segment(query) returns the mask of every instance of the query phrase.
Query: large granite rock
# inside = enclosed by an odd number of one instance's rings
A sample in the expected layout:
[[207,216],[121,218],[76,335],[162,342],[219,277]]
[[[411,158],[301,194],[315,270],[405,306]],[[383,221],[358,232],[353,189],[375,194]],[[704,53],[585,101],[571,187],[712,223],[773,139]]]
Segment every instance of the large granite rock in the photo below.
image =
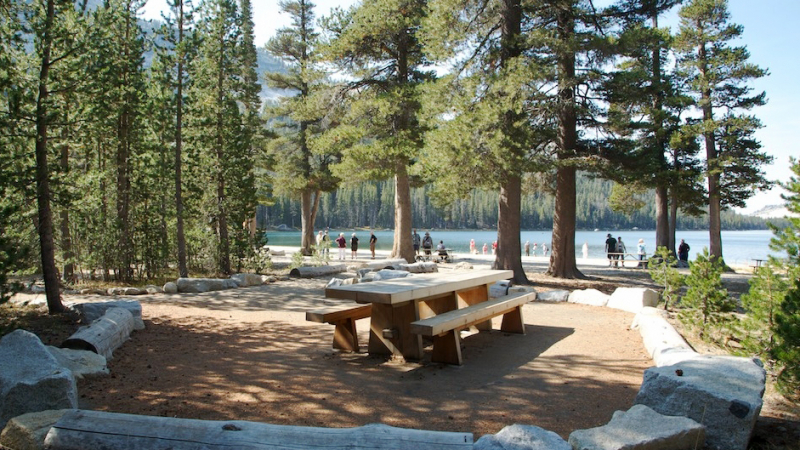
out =
[[613,292],[606,306],[610,308],[618,309],[634,313],[638,313],[645,307],[656,307],[658,304],[659,296],[657,292],[651,289],[643,288],[634,288],[620,287]]
[[250,273],[239,273],[231,276],[231,278],[237,282],[240,287],[259,286],[263,284],[261,276],[262,275]]
[[718,450],[745,450],[762,406],[762,398],[765,387],[765,372],[759,360],[724,356],[704,356],[668,366],[650,368],[645,371],[643,383],[634,403],[645,405],[664,415],[688,417],[706,426],[706,448]]
[[588,305],[593,306],[606,306],[610,298],[610,296],[595,289],[587,289],[585,290],[578,290],[574,291],[569,295],[568,302]]
[[551,290],[549,291],[539,292],[537,295],[537,301],[552,302],[565,302],[569,299],[570,291],[564,290]]
[[116,287],[114,288],[108,288],[108,295],[128,295],[130,296],[143,295],[147,294],[147,290],[135,287]]
[[79,379],[85,376],[101,376],[109,374],[106,357],[93,352],[85,350],[77,350],[66,348],[59,348],[51,346],[47,346],[47,350],[49,351],[62,367],[69,369],[73,376]]
[[495,435],[485,435],[473,444],[473,450],[572,450],[572,447],[556,433],[534,426],[516,424],[504,427],[500,432]]
[[163,287],[163,292],[169,294],[174,294],[178,293],[178,287],[176,283],[174,282],[167,282]]
[[142,307],[140,301],[130,300],[121,300],[99,302],[79,303],[67,305],[69,308],[78,313],[81,318],[82,323],[90,324],[105,315],[108,309],[116,307],[126,309],[130,312],[134,319],[134,330],[141,330],[145,328],[142,318]]
[[470,263],[465,261],[463,261],[454,265],[453,269],[458,271],[459,270],[472,270],[474,265]]
[[238,284],[233,279],[197,278],[179,278],[177,281],[178,292],[185,293],[199,293],[237,288]]
[[130,334],[134,329],[134,320],[129,310],[122,308],[109,308],[104,315],[87,326],[82,327],[62,343],[61,347],[77,350],[88,350],[101,355],[108,359],[112,359],[113,351],[129,339]]
[[0,435],[0,445],[6,448],[16,450],[42,450],[44,447],[44,440],[51,427],[69,410],[65,409],[59,410],[48,410],[20,415],[9,420],[6,426]]
[[705,428],[693,420],[684,417],[666,416],[658,413],[645,405],[635,405],[626,412],[616,411],[608,424],[590,429],[573,431],[569,437],[569,442],[574,450],[691,450],[703,447]]
[[17,330],[3,337],[0,341],[0,410],[0,428],[4,427],[9,419],[26,413],[54,409],[77,408],[77,390],[75,381],[70,371],[59,364],[36,335],[24,330]]

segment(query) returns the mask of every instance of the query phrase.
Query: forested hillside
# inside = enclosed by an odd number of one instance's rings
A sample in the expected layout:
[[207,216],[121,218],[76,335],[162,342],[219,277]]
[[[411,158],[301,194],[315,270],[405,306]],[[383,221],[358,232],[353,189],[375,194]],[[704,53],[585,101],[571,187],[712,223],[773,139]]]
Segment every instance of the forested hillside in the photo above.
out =
[[[366,227],[379,228],[391,228],[393,223],[394,189],[391,181],[345,185],[333,193],[324,194],[320,203],[320,208],[315,227],[346,228]],[[629,229],[635,227],[642,229],[653,229],[655,225],[654,192],[648,192],[640,197],[645,206],[629,215],[613,211],[607,202],[614,182],[582,175],[577,178],[577,225],[579,229]],[[474,190],[471,197],[444,208],[434,207],[430,194],[431,186],[412,189],[414,226],[421,228],[461,228],[472,229],[495,228],[497,223],[497,192]],[[553,196],[542,192],[528,192],[523,195],[522,214],[522,229],[547,229],[552,228]],[[259,227],[271,227],[284,224],[294,227],[300,227],[299,201],[284,197],[277,197],[273,206],[259,208]],[[728,230],[767,229],[766,220],[725,210],[722,216],[723,229]],[[679,213],[677,228],[685,230],[703,230],[708,228],[708,220],[706,216],[694,217]]]

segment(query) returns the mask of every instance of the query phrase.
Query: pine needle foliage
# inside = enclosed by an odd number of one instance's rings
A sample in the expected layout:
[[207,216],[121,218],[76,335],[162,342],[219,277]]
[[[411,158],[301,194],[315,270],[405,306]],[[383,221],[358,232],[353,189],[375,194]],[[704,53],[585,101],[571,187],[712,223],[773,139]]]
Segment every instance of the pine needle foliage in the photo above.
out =
[[728,294],[727,289],[723,288],[721,274],[725,266],[723,261],[709,255],[708,248],[704,248],[702,253],[698,254],[690,269],[690,275],[686,276],[687,294],[681,299],[682,310],[679,315],[681,320],[687,325],[699,328],[699,336],[705,339],[713,339],[730,318],[729,313],[735,310],[736,302]]
[[669,305],[674,304],[679,300],[679,295],[684,283],[684,277],[676,268],[677,261],[672,252],[666,247],[659,247],[653,257],[648,262],[649,272],[652,280],[664,289],[661,291],[661,297],[664,303],[664,310],[668,309]]

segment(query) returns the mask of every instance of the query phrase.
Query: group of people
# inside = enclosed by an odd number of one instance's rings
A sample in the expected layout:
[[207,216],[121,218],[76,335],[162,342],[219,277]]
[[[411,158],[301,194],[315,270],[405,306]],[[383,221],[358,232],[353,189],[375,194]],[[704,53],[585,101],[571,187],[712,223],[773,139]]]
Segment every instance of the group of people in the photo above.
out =
[[[605,242],[605,250],[609,262],[608,267],[613,267],[618,268],[620,262],[624,268],[624,261],[627,249],[620,235],[616,239],[609,233]],[[690,246],[682,239],[678,249],[678,267],[688,267],[688,259]],[[647,252],[644,239],[639,239],[637,245],[637,254],[639,258],[639,263],[636,268],[647,268]],[[588,257],[587,256],[588,245],[584,243],[584,258]]]
[[[420,249],[421,247],[425,256],[432,256],[433,240],[429,232],[425,232],[424,237],[421,238],[416,229],[414,229],[412,235],[412,242],[415,253],[415,255],[419,255]],[[450,258],[446,247],[441,239],[436,247],[437,253],[440,259],[447,261]]]
[[[524,245],[524,251],[526,256],[536,256],[537,250],[537,243],[533,243],[532,248],[530,242],[526,241]],[[542,253],[544,257],[548,256],[549,249],[546,243],[543,242],[541,246]]]
[[[323,255],[327,255],[330,247],[330,240],[327,228],[325,231],[320,230],[316,237],[316,243]],[[347,240],[344,233],[340,233],[338,237],[334,241],[336,242],[338,250],[338,260],[346,260],[346,256]],[[359,240],[356,233],[352,233],[350,240],[351,259],[356,259],[357,257],[358,246]],[[372,259],[375,259],[375,251],[377,239],[373,232],[370,232],[370,236],[369,245]]]

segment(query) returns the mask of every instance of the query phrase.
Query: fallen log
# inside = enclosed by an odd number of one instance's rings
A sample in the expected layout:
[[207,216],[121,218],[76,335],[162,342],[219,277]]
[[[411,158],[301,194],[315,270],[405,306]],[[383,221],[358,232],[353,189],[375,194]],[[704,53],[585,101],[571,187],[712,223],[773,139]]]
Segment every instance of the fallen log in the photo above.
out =
[[371,270],[375,271],[383,269],[395,269],[399,270],[401,264],[408,264],[408,261],[402,258],[396,259],[389,259],[370,261],[364,264],[362,268],[368,268]]
[[111,359],[113,351],[120,346],[127,340],[134,329],[135,323],[134,317],[129,310],[119,307],[108,308],[104,315],[87,326],[82,327],[62,343],[61,347],[76,350],[88,350],[103,356],[107,359]]
[[338,264],[336,265],[312,266],[304,266],[292,269],[289,274],[291,277],[310,278],[345,272],[347,269],[346,265],[342,264]]
[[439,450],[473,449],[473,437],[471,433],[429,431],[397,428],[380,424],[372,424],[355,428],[332,428],[289,426],[240,421],[211,421],[135,415],[84,410],[71,410],[62,416],[45,437],[45,448],[52,450],[99,450],[104,449],[129,450],[138,449],[161,450],[197,450],[232,449],[255,450],[316,449],[335,450],[358,449],[414,450],[418,449]]

